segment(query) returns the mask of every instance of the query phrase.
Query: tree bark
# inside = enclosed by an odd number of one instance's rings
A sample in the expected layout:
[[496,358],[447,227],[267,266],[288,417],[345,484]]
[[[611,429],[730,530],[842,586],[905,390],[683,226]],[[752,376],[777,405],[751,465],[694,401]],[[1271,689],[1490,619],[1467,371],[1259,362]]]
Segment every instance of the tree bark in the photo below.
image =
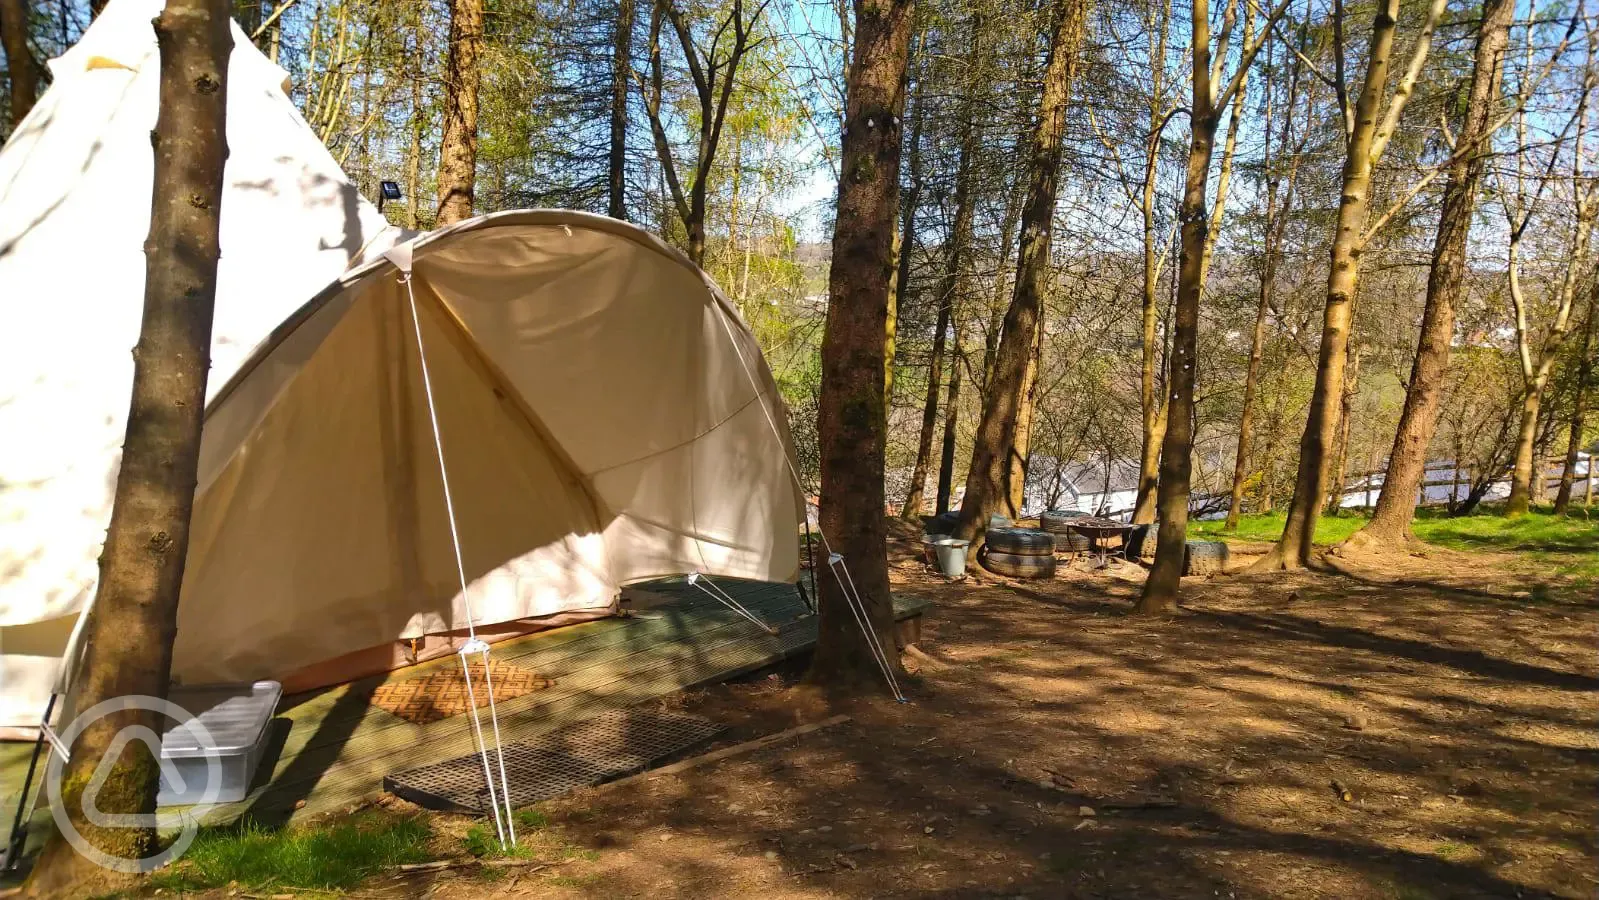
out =
[[1175,612],[1185,557],[1191,463],[1193,395],[1196,373],[1198,318],[1209,217],[1206,210],[1206,196],[1218,116],[1212,84],[1209,0],[1193,0],[1191,22],[1192,101],[1190,146],[1180,211],[1180,250],[1177,292],[1167,384],[1166,425],[1160,456],[1158,484],[1156,488],[1157,552],[1135,612],[1144,616]]
[[13,133],[37,101],[38,68],[28,44],[30,16],[27,0],[0,0],[0,35],[7,58],[7,72],[10,88],[10,122]]
[[956,534],[972,542],[969,553],[975,558],[989,519],[1009,499],[1010,459],[1016,445],[1017,422],[1026,372],[1032,356],[1044,298],[1050,287],[1050,252],[1062,154],[1065,117],[1085,30],[1087,0],[1055,0],[1055,20],[1036,125],[1028,151],[1028,190],[1021,220],[1021,242],[1014,293],[1004,319],[978,429]]
[[1347,454],[1350,437],[1353,404],[1358,392],[1359,372],[1362,355],[1358,349],[1353,353],[1340,403],[1339,425],[1329,470],[1332,477],[1324,502],[1325,515],[1335,516],[1341,510],[1346,476]]
[[1374,17],[1365,77],[1349,125],[1338,210],[1333,242],[1315,384],[1301,441],[1294,491],[1283,533],[1271,551],[1251,568],[1258,571],[1300,567],[1309,563],[1313,547],[1313,535],[1326,491],[1328,454],[1336,438],[1355,298],[1358,288],[1361,256],[1367,237],[1365,233],[1373,169],[1403,110],[1429,46],[1431,32],[1443,8],[1442,0],[1435,0],[1412,57],[1410,68],[1385,110],[1384,103],[1399,11],[1399,0],[1381,0]]
[[423,25],[423,10],[420,4],[413,10],[413,42],[408,63],[411,94],[411,114],[409,144],[407,155],[407,224],[410,229],[421,229],[421,162],[426,116],[424,102],[422,72],[424,48],[426,43]]
[[[1578,369],[1573,390],[1573,406],[1568,435],[1567,448],[1554,506],[1554,515],[1564,515],[1568,512],[1573,492],[1575,473],[1585,431],[1585,418],[1588,388],[1592,375],[1592,359],[1596,314],[1599,309],[1599,277],[1592,282],[1578,359]],[[1587,463],[1591,479],[1593,460],[1591,455]]]
[[[937,403],[948,318],[948,307],[940,297],[933,346],[929,357],[928,382],[916,457],[907,494],[901,509],[901,518],[914,521],[921,516],[930,459],[932,440],[937,418]],[[920,97],[921,83],[918,79],[917,96],[911,101],[909,149],[908,174],[909,188],[902,204],[901,223],[895,280],[896,310],[901,303],[908,289],[915,243],[916,214],[920,200],[921,182],[921,138],[924,114]],[[886,403],[891,403],[891,382],[885,382]],[[885,379],[891,376],[893,361],[889,359]]]
[[945,407],[945,416],[940,451],[940,464],[935,497],[935,514],[942,514],[949,511],[952,495],[952,486],[960,416],[960,401],[965,357],[960,318],[952,297],[949,309],[951,336],[950,372]]
[[473,216],[478,132],[479,57],[484,33],[484,0],[450,0],[449,45],[446,64],[446,84],[443,131],[437,180],[438,202],[435,225],[440,228]]
[[1400,546],[1414,540],[1410,530],[1418,490],[1424,477],[1428,451],[1435,429],[1454,332],[1454,317],[1468,263],[1466,250],[1477,192],[1484,170],[1491,118],[1497,109],[1515,3],[1510,0],[1485,0],[1465,116],[1456,140],[1459,156],[1451,165],[1444,188],[1417,348],[1400,417],[1373,517],[1360,531],[1354,542],[1371,547]]
[[924,502],[925,483],[929,473],[932,445],[938,417],[938,405],[947,334],[950,322],[950,308],[947,301],[940,300],[929,362],[929,372],[916,458],[911,479],[910,489],[901,511],[901,518],[913,521],[921,516]]
[[1140,209],[1142,217],[1143,273],[1141,304],[1142,326],[1142,360],[1140,394],[1142,437],[1139,480],[1132,523],[1151,524],[1155,518],[1154,499],[1158,475],[1159,449],[1164,437],[1165,402],[1157,390],[1159,291],[1161,256],[1157,248],[1156,204],[1161,135],[1168,119],[1162,89],[1167,61],[1166,49],[1170,15],[1170,0],[1150,5],[1155,18],[1151,25],[1157,43],[1151,58],[1150,108],[1145,148],[1145,164]]
[[[214,307],[226,141],[226,77],[232,41],[228,0],[169,0],[154,24],[160,52],[160,108],[153,136],[154,172],[143,317],[137,346],[129,414],[96,595],[84,627],[82,660],[75,682],[79,712],[119,696],[166,696],[196,480]],[[156,713],[129,709],[106,715],[81,730],[59,785],[71,825],[93,846],[122,859],[148,858],[157,850],[155,828],[95,827],[83,813],[86,802],[105,813],[148,814],[154,812],[159,773],[150,745],[129,740],[93,796],[84,796],[115,737],[127,727],[141,726],[159,734],[164,723]],[[107,873],[54,835],[26,884],[29,896],[50,897],[83,891]]]
[[[853,58],[849,73],[826,324],[822,348],[822,377],[818,427],[821,459],[820,527],[832,550],[842,555],[890,666],[897,666],[887,566],[883,486],[886,443],[884,408],[884,341],[898,200],[904,82],[912,20],[912,0],[855,0],[856,24]],[[808,677],[824,684],[861,686],[879,679],[875,661],[837,578],[819,574],[819,638]]]
[[629,87],[632,71],[631,49],[635,15],[635,0],[618,0],[617,20],[614,27],[612,70],[612,95],[608,160],[608,215],[613,219],[626,220],[625,192]]
[[1039,369],[1041,363],[1043,338],[1046,331],[1046,312],[1041,308],[1035,333],[1023,380],[1016,419],[1016,430],[1013,448],[1010,457],[1008,508],[1008,515],[1015,520],[1023,516],[1031,436]]

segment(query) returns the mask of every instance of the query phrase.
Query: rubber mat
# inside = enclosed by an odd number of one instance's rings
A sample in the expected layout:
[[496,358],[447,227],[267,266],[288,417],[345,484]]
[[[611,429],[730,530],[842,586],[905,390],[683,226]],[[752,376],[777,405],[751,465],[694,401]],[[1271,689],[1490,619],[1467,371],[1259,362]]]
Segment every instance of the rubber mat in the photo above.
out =
[[[643,709],[616,710],[551,732],[536,739],[513,742],[504,746],[505,774],[513,807],[525,806],[642,771],[656,763],[722,732],[725,727],[698,717]],[[485,815],[490,807],[481,757],[475,753],[439,763],[407,770],[384,777],[384,786],[389,792],[429,809]],[[493,771],[496,789],[500,786],[498,771]]]
[[[466,712],[471,708],[465,683],[459,666],[451,666],[425,674],[384,684],[377,688],[370,703],[414,724],[426,724]],[[534,672],[497,660],[491,660],[489,669],[496,704],[552,686],[553,681]],[[488,705],[482,662],[473,662],[469,668],[476,705],[480,709]]]

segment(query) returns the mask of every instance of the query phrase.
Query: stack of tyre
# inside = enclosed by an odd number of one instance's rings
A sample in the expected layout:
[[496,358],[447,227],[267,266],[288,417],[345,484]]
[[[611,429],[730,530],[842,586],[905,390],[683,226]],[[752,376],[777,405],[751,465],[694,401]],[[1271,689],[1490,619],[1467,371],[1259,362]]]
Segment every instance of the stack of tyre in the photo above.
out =
[[1010,527],[988,528],[985,538],[985,547],[978,560],[985,569],[1008,578],[1029,579],[1051,578],[1055,573],[1055,536],[1047,531]]
[[1071,522],[1077,519],[1090,517],[1088,513],[1079,510],[1067,509],[1046,510],[1040,517],[1040,528],[1053,536],[1055,552],[1084,552],[1089,550],[1091,546],[1089,538],[1072,530]]

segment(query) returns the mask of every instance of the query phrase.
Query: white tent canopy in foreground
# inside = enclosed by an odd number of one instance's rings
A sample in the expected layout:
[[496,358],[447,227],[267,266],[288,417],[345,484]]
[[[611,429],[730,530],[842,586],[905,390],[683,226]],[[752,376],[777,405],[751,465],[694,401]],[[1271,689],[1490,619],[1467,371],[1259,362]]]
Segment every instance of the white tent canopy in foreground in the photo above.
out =
[[[520,211],[481,217],[420,238],[390,255],[408,260],[471,597],[459,588],[404,272],[388,258],[361,268],[310,302],[261,348],[211,404],[203,436],[197,500],[174,659],[174,674],[188,681],[227,681],[283,675],[386,642],[465,629],[469,607],[477,625],[612,609],[623,584],[693,572],[767,580],[791,580],[797,575],[801,501],[792,477],[784,408],[754,338],[732,307],[686,258],[637,228],[602,217],[563,211]],[[338,665],[361,670],[368,664],[350,657]]]
[[[407,244],[477,624],[519,629],[525,619],[611,611],[621,584],[686,571],[784,580],[795,575],[800,504],[791,478],[785,414],[751,334],[731,307],[683,256],[627,224],[576,213],[533,212],[478,219]],[[285,77],[236,30],[229,72],[228,156],[207,424],[173,674],[187,683],[266,677],[324,683],[427,652],[424,641],[399,649],[392,643],[466,628],[404,286],[382,253],[402,237],[365,202],[283,93]],[[0,729],[36,724],[74,625],[92,596],[120,456],[142,301],[159,66],[151,24],[161,0],[114,0],[74,48],[52,64],[54,83],[0,154],[0,451]],[[337,281],[349,265],[377,259]]]

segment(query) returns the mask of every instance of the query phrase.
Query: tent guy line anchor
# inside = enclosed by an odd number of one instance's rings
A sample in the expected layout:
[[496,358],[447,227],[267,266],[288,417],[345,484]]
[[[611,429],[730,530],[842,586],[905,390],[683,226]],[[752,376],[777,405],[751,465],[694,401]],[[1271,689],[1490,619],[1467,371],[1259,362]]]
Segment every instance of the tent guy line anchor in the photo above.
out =
[[[412,252],[409,244],[399,244],[384,254],[401,272],[399,280],[405,287],[419,355],[420,369],[435,447],[468,631],[468,639],[458,652],[466,685],[473,732],[483,766],[486,785],[495,822],[497,838],[503,850],[515,847],[514,814],[511,803],[490,669],[490,646],[476,636],[470,596],[436,408],[412,280]],[[472,680],[470,657],[475,654],[480,655],[494,741],[493,753],[497,761],[500,784],[497,792]]]

